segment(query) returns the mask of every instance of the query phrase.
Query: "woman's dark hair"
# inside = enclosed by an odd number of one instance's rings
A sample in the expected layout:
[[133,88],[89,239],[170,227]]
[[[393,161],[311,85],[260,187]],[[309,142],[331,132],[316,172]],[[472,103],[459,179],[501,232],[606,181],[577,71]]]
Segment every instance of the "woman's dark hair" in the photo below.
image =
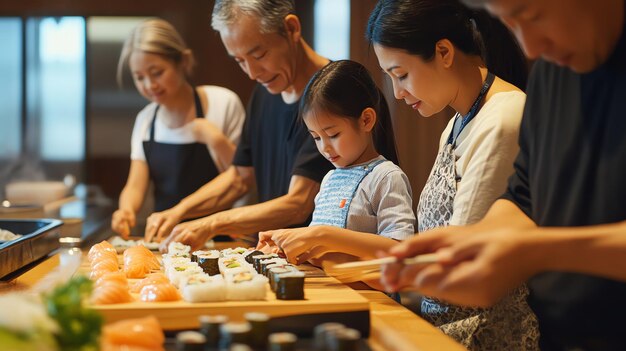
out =
[[301,99],[299,109],[301,118],[311,111],[324,111],[339,116],[352,119],[358,119],[366,108],[373,108],[377,115],[376,124],[373,131],[373,139],[376,150],[387,159],[398,164],[398,159],[389,108],[383,93],[379,90],[368,71],[364,66],[356,62],[348,60],[341,60],[330,63],[317,72],[308,83]]
[[457,48],[467,54],[481,56],[488,69],[496,75],[521,89],[525,89],[528,70],[526,61],[522,51],[513,36],[501,22],[482,10],[467,8],[456,0],[380,0],[370,15],[366,31],[366,37],[369,42],[392,48],[404,50],[411,54],[421,56],[426,62],[433,58],[436,44],[440,39],[448,39]]

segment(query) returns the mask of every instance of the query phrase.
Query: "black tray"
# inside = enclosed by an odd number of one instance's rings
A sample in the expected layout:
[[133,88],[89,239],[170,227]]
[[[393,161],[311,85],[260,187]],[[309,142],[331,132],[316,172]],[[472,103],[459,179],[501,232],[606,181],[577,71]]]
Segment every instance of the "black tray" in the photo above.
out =
[[5,280],[7,276],[19,269],[35,261],[40,259],[59,247],[59,228],[62,224],[62,221],[53,219],[0,219],[0,228],[11,231],[16,234],[22,234],[22,237],[9,241],[0,241],[0,280]]

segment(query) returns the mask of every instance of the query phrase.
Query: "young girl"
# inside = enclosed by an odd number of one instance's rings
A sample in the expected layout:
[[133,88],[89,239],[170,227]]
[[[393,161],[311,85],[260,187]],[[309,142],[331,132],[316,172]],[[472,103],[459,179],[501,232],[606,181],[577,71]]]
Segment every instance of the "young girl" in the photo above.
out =
[[245,113],[238,96],[230,90],[215,86],[193,87],[189,82],[189,75],[194,62],[191,51],[171,24],[157,18],[140,23],[130,34],[123,47],[118,66],[118,78],[121,82],[122,69],[128,64],[136,87],[140,94],[151,102],[137,116],[131,139],[131,166],[127,182],[120,196],[118,209],[112,216],[112,230],[126,237],[136,222],[135,217],[143,202],[149,182],[154,183],[155,211],[163,211],[177,204],[181,199],[195,191],[230,166],[243,124]]
[[398,162],[388,107],[384,97],[375,84],[365,67],[358,63],[346,60],[332,62],[316,73],[308,84],[300,102],[300,114],[316,143],[318,150],[337,168],[326,175],[316,198],[312,221],[309,227],[279,230],[260,233],[259,248],[281,248],[290,261],[301,263],[332,252],[366,259],[374,257],[377,251],[392,246],[398,241],[413,235],[415,218],[412,209],[411,189],[407,177],[394,162]]
[[[526,63],[520,49],[504,26],[484,12],[470,11],[455,0],[380,0],[370,16],[366,36],[373,45],[381,67],[391,78],[396,98],[403,100],[425,117],[431,116],[449,106],[457,112],[441,136],[440,150],[427,182],[421,194],[417,211],[419,232],[448,225],[462,225],[474,223],[483,217],[491,205],[505,190],[508,177],[513,173],[513,163],[518,151],[517,143],[525,95],[518,87],[525,87]],[[523,286],[494,308],[485,310],[461,308],[427,297],[423,298],[421,306],[422,316],[472,350],[530,350],[538,348],[538,335],[536,319],[525,302],[527,291]]]

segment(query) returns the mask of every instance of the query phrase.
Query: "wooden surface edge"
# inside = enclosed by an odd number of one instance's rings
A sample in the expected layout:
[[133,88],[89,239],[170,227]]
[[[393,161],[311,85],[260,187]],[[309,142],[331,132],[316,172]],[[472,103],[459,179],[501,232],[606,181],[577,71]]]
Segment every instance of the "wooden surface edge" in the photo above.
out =
[[358,290],[361,295],[370,301],[370,315],[371,323],[370,346],[375,350],[411,351],[416,350],[459,351],[467,351],[463,346],[417,315],[396,302],[380,291],[364,290]]

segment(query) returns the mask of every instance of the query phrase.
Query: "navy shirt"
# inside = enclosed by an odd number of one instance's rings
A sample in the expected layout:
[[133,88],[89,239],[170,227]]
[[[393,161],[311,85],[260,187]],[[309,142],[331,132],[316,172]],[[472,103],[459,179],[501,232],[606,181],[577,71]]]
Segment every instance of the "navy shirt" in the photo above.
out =
[[[578,74],[566,68],[542,61],[536,62],[529,80],[526,104],[520,132],[520,152],[504,198],[512,201],[540,226],[585,226],[626,221],[626,37],[623,33],[610,59],[594,71],[586,74]],[[533,277],[529,283],[531,291],[529,303],[537,315],[540,325],[542,350],[559,350],[577,347],[586,350],[626,350],[626,283],[580,274],[556,272],[549,272]]]
[[328,171],[332,169],[333,165],[320,154],[306,126],[300,119],[298,115],[298,103],[286,104],[280,94],[274,95],[258,84],[254,90],[247,108],[247,116],[243,129],[241,139],[232,164],[238,166],[254,167],[258,194],[261,203],[287,194],[292,175],[304,176],[319,183]]

